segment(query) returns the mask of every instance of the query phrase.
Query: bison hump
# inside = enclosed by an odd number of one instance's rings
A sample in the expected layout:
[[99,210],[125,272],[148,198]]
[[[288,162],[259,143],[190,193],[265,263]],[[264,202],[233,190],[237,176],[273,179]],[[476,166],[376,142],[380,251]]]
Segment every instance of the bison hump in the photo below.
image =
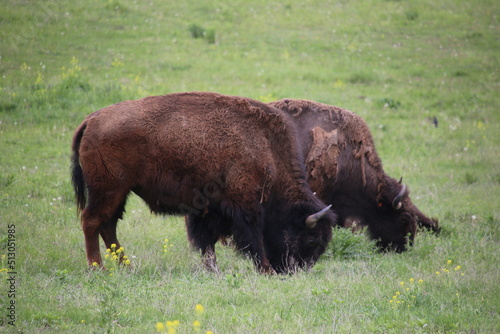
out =
[[320,127],[316,127],[311,130],[312,142],[309,152],[306,158],[306,167],[308,172],[310,185],[312,189],[320,189],[322,186],[322,181],[325,179],[331,179],[336,176],[337,168],[337,160],[340,150],[339,151],[337,129],[327,132]]

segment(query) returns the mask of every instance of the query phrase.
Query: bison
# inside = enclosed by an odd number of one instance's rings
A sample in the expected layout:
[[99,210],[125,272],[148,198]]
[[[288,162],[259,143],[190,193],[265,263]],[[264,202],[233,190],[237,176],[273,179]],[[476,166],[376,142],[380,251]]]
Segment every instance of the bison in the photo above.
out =
[[188,233],[191,243],[200,251],[207,267],[216,268],[214,245],[220,236],[232,236],[238,250],[250,256],[258,270],[262,272],[286,272],[298,267],[310,267],[325,250],[331,238],[331,225],[336,225],[336,217],[312,192],[306,181],[305,169],[292,124],[285,113],[268,105],[246,98],[203,92],[191,92],[147,97],[139,100],[122,102],[97,111],[87,116],[74,133],[72,148],[72,180],[85,239],[88,266],[102,266],[99,248],[99,234],[108,248],[114,243],[120,247],[116,234],[117,221],[122,218],[128,195],[133,192],[143,199],[153,213],[186,215],[189,222]]
[[391,249],[400,252],[405,250],[407,244],[412,244],[418,225],[439,233],[438,221],[427,217],[413,204],[409,196],[409,191],[405,184],[390,177],[384,172],[381,160],[377,154],[369,128],[362,118],[349,111],[335,106],[304,100],[283,99],[268,104],[287,112],[296,125],[298,137],[301,143],[310,187],[323,202],[332,203],[332,208],[338,216],[339,225],[349,227],[353,224],[358,224],[362,227],[366,226],[372,239],[376,240],[379,247],[385,250]]

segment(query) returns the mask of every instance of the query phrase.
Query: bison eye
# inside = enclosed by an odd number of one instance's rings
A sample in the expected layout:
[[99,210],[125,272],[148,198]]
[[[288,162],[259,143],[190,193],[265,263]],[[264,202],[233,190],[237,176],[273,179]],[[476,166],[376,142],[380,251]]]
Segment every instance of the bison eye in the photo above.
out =
[[317,244],[316,239],[312,238],[308,238],[307,240],[306,238],[306,247],[310,247],[311,248],[315,246]]
[[377,204],[379,208],[381,208],[385,205],[384,204],[381,200],[380,202],[377,203],[379,204]]

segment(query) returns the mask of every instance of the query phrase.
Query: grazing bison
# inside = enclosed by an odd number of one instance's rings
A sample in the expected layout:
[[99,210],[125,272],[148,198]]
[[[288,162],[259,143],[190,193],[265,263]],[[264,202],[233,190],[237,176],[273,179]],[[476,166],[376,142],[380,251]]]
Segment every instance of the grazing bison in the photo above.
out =
[[403,183],[390,177],[384,172],[381,160],[377,154],[370,131],[363,119],[351,112],[338,107],[304,100],[286,99],[269,103],[269,105],[285,111],[290,115],[297,127],[296,131],[302,146],[310,187],[323,202],[332,203],[332,208],[338,215],[339,225],[347,227],[353,223],[367,226],[371,238],[377,240],[379,247],[383,249],[393,249],[399,252],[405,251],[407,242],[412,243],[418,225],[439,232],[438,221],[427,218],[412,202],[409,197],[409,191]]
[[189,236],[193,245],[200,250],[207,266],[215,267],[215,243],[220,236],[231,235],[240,251],[250,255],[260,272],[285,272],[297,266],[307,267],[313,264],[324,251],[331,237],[331,225],[335,223],[335,215],[316,198],[308,186],[302,159],[297,146],[294,127],[284,112],[267,105],[247,98],[226,96],[214,93],[193,92],[150,97],[116,104],[90,114],[77,129],[74,135],[72,149],[72,179],[85,238],[88,265],[102,264],[99,249],[99,234],[108,248],[114,243],[120,248],[116,235],[117,220],[122,218],[127,198],[131,191],[141,197],[154,213],[187,215]]

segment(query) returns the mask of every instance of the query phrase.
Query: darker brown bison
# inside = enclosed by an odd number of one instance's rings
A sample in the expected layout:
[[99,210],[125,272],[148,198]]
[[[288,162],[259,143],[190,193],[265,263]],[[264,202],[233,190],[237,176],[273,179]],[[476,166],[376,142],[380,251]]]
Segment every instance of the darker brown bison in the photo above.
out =
[[213,93],[192,92],[149,97],[134,101],[127,101],[113,105],[90,114],[77,129],[74,135],[72,149],[72,180],[82,221],[88,265],[102,265],[99,249],[99,234],[108,248],[114,243],[120,247],[116,234],[117,221],[122,218],[128,195],[133,192],[142,198],[154,213],[187,215],[189,240],[200,250],[207,266],[216,268],[214,246],[219,237],[232,236],[238,250],[249,255],[261,272],[287,272],[295,268],[311,266],[325,250],[331,236],[331,225],[335,225],[335,216],[312,192],[307,184],[304,166],[297,144],[293,126],[284,112],[270,106],[247,98],[227,96]]
[[381,160],[377,154],[369,128],[362,118],[349,111],[333,106],[305,100],[286,99],[269,103],[269,105],[287,112],[297,127],[297,134],[302,147],[310,187],[323,202],[332,203],[332,208],[338,216],[339,225],[349,227],[355,224],[366,226],[372,239],[377,240],[378,246],[384,250],[393,249],[399,252],[404,251],[408,243],[412,244],[418,225],[437,232],[439,231],[438,221],[425,216],[411,201],[408,188],[402,182],[392,178],[384,172]]

